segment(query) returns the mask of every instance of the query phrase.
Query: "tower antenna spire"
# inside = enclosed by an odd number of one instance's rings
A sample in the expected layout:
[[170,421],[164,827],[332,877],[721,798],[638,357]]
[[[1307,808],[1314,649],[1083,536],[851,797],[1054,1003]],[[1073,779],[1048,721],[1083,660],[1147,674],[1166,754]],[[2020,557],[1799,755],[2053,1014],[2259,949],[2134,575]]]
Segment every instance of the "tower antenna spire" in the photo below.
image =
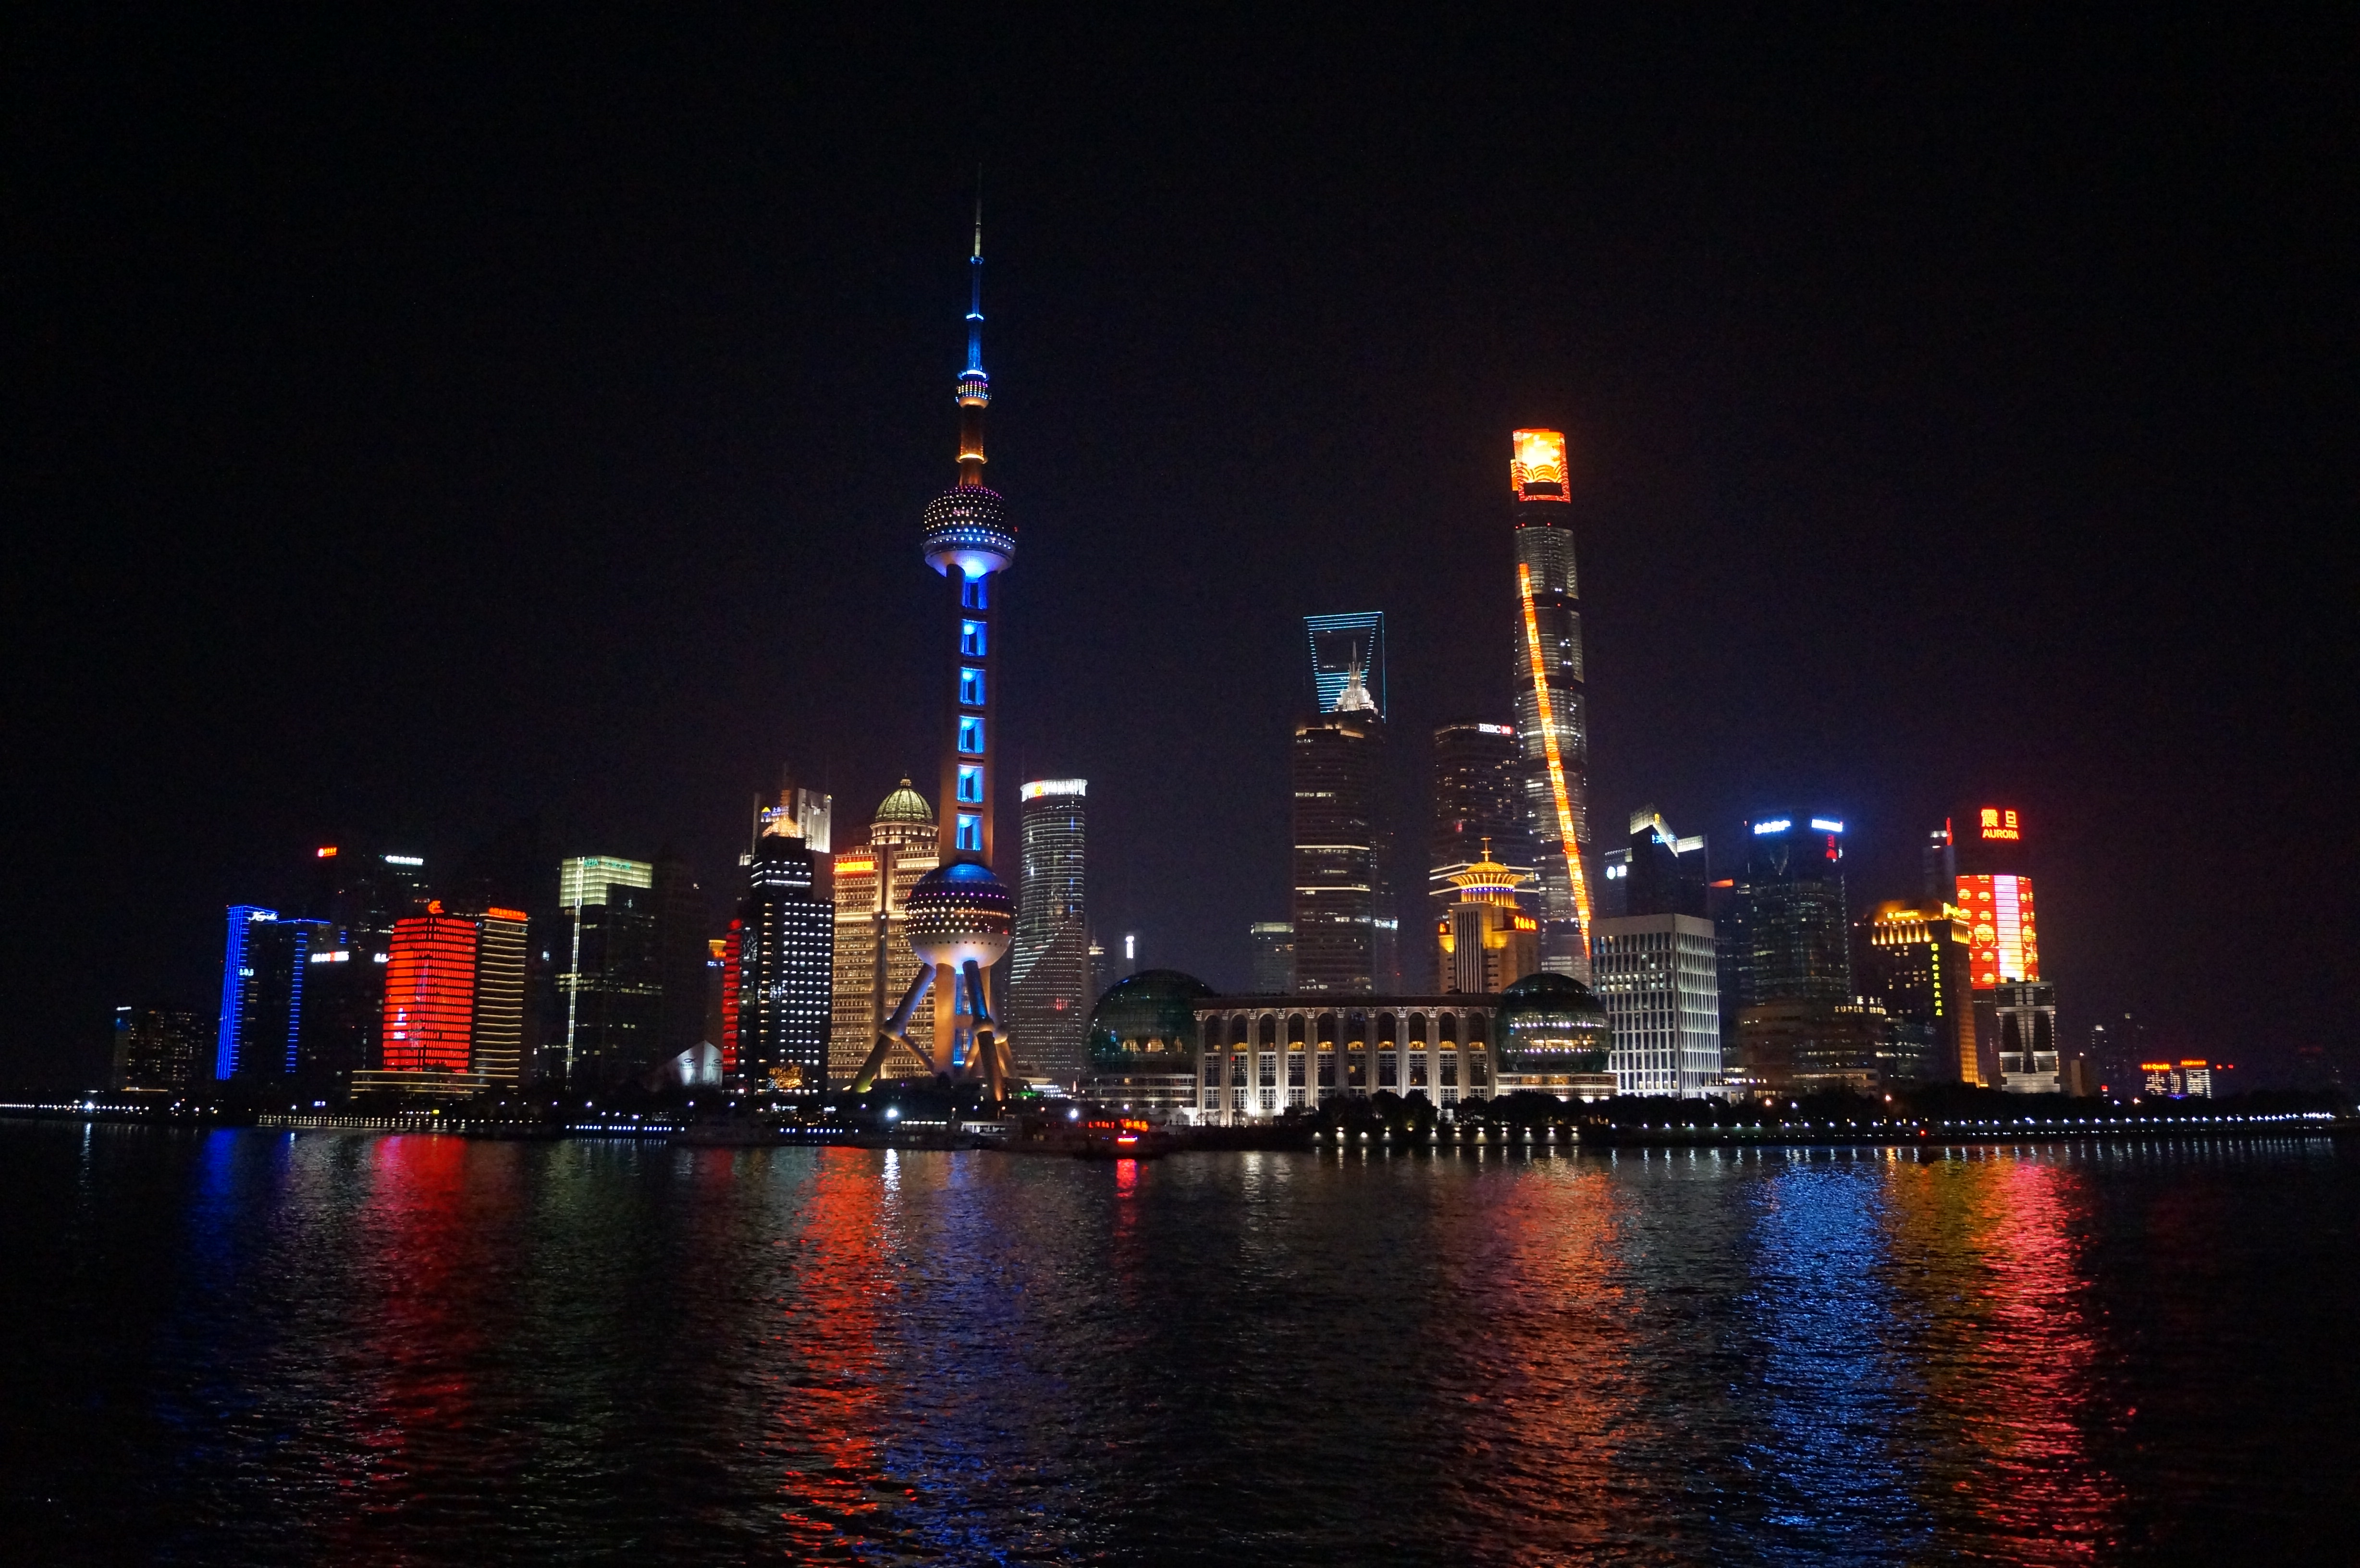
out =
[[[984,318],[981,307],[981,287],[983,265],[981,244],[981,191],[982,171],[978,165],[975,208],[974,238],[970,262],[971,296],[967,317],[969,349],[966,378],[971,378],[978,387],[988,387],[988,377],[983,368],[981,352],[981,331]],[[962,402],[967,399],[969,388],[963,377]],[[988,403],[988,390],[979,395]]]

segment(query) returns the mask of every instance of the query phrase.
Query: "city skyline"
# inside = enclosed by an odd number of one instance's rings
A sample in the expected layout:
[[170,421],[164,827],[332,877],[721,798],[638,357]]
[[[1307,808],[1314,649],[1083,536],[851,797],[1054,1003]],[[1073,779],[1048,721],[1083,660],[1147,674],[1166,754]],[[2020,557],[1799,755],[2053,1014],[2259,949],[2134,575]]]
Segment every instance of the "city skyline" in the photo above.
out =
[[[1426,140],[1452,90],[1415,95],[1371,144],[1290,135],[1304,103],[1350,116],[1333,84],[1217,118],[1193,158],[1162,149],[1167,109],[1092,144],[1054,98],[1003,104],[982,156],[1002,234],[1009,471],[1024,500],[1028,568],[1012,588],[1001,821],[1019,778],[1089,777],[1103,931],[1151,930],[1158,962],[1242,984],[1250,922],[1284,910],[1284,735],[1297,700],[1303,614],[1382,609],[1397,757],[1451,719],[1513,712],[1496,621],[1513,557],[1498,506],[1502,431],[1563,430],[1580,500],[1595,822],[1648,803],[1718,844],[1779,800],[1819,800],[1851,822],[1856,906],[1914,896],[1921,837],[1960,794],[2013,803],[2054,833],[2040,879],[2043,959],[2071,1017],[2158,1019],[2168,1046],[2254,1062],[2334,1039],[2331,959],[2301,915],[2343,881],[2349,843],[2315,789],[2343,757],[2302,714],[2326,708],[2312,525],[2332,483],[2335,397],[2223,398],[2223,387],[2273,386],[2308,333],[2245,332],[2300,289],[2295,260],[2208,267],[2182,201],[2140,207],[2136,234],[2088,234],[2055,146],[2159,158],[2149,115],[2100,104],[2094,142],[2062,109],[1942,128],[1926,109],[1835,103],[1800,119],[1643,68],[1625,82],[1578,59],[1564,103],[1493,105],[1484,142]],[[296,909],[311,845],[396,844],[453,869],[538,819],[537,877],[567,855],[680,851],[708,891],[729,881],[746,789],[791,757],[841,800],[876,800],[904,773],[930,782],[941,729],[930,652],[875,637],[932,603],[906,564],[908,518],[932,490],[974,158],[883,136],[923,101],[919,76],[851,114],[840,168],[800,169],[811,110],[727,82],[714,90],[759,157],[717,160],[698,127],[548,106],[572,137],[626,136],[651,180],[541,153],[486,160],[466,121],[389,108],[398,136],[338,125],[288,38],[225,66],[233,100],[320,130],[263,172],[169,95],[138,97],[87,179],[30,180],[26,438],[38,516],[27,639],[31,914],[13,914],[0,1073],[60,1083],[88,1075],[113,1007],[203,1001],[228,904]],[[1951,200],[1932,212],[1863,150],[1885,114],[1917,128]],[[2261,1042],[2207,976],[2267,953],[2297,975]],[[2255,887],[2225,841],[2256,798],[2315,855]],[[2309,233],[2319,219],[2263,186],[2204,195],[2244,226]],[[1602,125],[1727,103],[1691,143],[1603,138]],[[2237,912],[2201,933],[2141,920],[2192,884]],[[186,207],[149,208],[133,173],[168,146],[186,159]],[[1721,183],[1722,158],[1769,147],[1769,211]],[[135,903],[158,942],[93,953],[85,933]],[[1194,887],[1189,871],[1214,851],[1236,860],[1245,898]],[[34,112],[71,129],[100,111],[64,85]],[[2053,87],[2076,68],[2009,57],[2005,71]],[[1824,235],[1882,235],[1874,268]]]

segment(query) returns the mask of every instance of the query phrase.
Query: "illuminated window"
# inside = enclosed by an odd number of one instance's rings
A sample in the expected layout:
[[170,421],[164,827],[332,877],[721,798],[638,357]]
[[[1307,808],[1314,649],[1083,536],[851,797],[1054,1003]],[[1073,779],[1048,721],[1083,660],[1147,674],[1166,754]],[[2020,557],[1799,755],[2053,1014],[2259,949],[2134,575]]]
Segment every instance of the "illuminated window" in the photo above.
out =
[[962,587],[962,607],[981,609],[989,607],[988,588],[988,576],[963,577]]
[[985,750],[983,721],[980,717],[962,716],[959,721],[957,735],[957,749],[961,754],[980,756]]
[[962,668],[959,674],[958,701],[963,706],[985,706],[985,675],[983,670],[972,668]]
[[957,850],[978,853],[982,851],[980,818],[978,814],[959,813],[957,820],[955,843]]
[[956,800],[963,803],[980,803],[983,800],[983,768],[976,766],[962,766],[957,769]]
[[964,619],[961,624],[960,651],[963,657],[975,658],[988,657],[986,623]]

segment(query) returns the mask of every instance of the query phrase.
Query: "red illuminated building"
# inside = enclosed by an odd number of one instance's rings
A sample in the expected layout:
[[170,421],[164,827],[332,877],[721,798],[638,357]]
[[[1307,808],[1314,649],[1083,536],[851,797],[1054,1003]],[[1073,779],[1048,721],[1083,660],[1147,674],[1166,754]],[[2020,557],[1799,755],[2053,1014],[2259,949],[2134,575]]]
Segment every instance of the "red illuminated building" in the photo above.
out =
[[1969,926],[1971,982],[1977,1038],[1995,1043],[2002,1087],[2017,1093],[2055,1093],[2062,1087],[2057,1030],[2055,986],[2041,982],[2033,886],[2025,855],[2025,822],[2017,808],[1985,805],[1953,820],[1950,824],[1958,862],[1957,890]]
[[1979,807],[1965,833],[1953,832],[1962,869],[1957,879],[1958,902],[1967,914],[1970,928],[1972,984],[1980,990],[2005,983],[2040,979],[2032,878],[2025,873],[2020,858],[2023,834],[2020,813],[2016,808]]
[[403,919],[394,924],[387,968],[383,1023],[382,1070],[386,1073],[466,1073],[470,1071],[478,934],[476,920],[441,914],[437,912]]
[[721,1069],[726,1080],[734,1082],[738,1072],[744,922],[739,919],[731,919],[722,945],[723,965],[720,1008],[721,1019]]

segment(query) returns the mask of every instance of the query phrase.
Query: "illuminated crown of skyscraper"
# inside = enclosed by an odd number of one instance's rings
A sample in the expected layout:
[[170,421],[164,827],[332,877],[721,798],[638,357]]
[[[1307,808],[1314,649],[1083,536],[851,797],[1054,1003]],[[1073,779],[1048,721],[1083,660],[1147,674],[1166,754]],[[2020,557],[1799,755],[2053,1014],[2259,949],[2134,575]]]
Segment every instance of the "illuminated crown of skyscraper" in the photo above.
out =
[[1356,655],[1349,664],[1346,684],[1335,708],[1337,713],[1376,713],[1378,705],[1367,688],[1360,661]]
[[1491,839],[1482,839],[1481,858],[1448,878],[1459,888],[1461,902],[1480,902],[1513,906],[1516,903],[1515,888],[1530,877],[1491,858],[1490,851]]

